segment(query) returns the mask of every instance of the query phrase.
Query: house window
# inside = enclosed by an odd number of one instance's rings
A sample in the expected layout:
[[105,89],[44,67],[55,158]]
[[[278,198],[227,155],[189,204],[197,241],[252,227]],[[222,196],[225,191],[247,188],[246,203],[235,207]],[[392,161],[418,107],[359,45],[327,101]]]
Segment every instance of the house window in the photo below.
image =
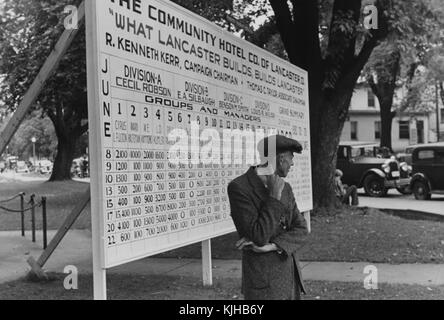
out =
[[443,124],[444,122],[444,108],[440,109],[440,117],[441,115],[440,123]]
[[409,121],[399,121],[399,138],[402,139],[410,139],[410,132]]
[[338,152],[338,159],[345,160],[343,159],[347,159],[347,154],[348,156],[347,149],[346,147],[339,147]]
[[375,139],[381,139],[381,122],[379,121],[375,121]]
[[358,140],[358,122],[354,121],[352,121],[350,122],[351,128],[351,140]]
[[372,90],[370,89],[368,89],[368,107],[370,108],[374,108],[376,107],[375,96]]

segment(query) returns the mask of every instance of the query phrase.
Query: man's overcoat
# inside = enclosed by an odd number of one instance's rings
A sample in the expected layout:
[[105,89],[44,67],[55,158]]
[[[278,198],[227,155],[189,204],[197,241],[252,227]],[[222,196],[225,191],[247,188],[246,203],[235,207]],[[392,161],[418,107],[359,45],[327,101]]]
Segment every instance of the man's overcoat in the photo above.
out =
[[251,168],[247,173],[231,182],[228,188],[228,192],[231,208],[231,215],[240,237],[249,239],[259,246],[263,246],[270,243],[275,243],[283,252],[255,253],[250,250],[244,250],[242,260],[242,290],[246,300],[281,300],[294,299],[296,293],[305,291],[298,260],[297,253],[304,243],[307,236],[307,227],[306,222],[297,207],[291,186],[286,182],[280,201],[270,197],[269,192],[256,173],[255,168]]

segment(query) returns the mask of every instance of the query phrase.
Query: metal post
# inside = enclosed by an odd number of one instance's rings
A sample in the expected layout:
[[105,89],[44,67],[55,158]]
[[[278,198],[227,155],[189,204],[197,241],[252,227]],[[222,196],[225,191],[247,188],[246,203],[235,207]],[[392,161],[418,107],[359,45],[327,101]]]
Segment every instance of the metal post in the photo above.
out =
[[42,197],[42,217],[43,223],[42,221],[43,237],[43,249],[46,250],[47,248],[47,218],[46,205],[46,201],[47,201],[46,197]]
[[35,148],[36,138],[33,137],[32,139],[33,147],[33,162],[34,168],[36,164],[36,160],[35,155],[36,155]]
[[31,198],[30,203],[31,207],[32,231],[32,242],[35,243],[36,241],[36,236],[35,213],[35,195],[31,195]]
[[311,211],[306,211],[308,212],[304,212],[304,217],[306,221],[307,225],[307,230],[309,234],[312,232],[311,223]]
[[21,219],[21,223],[22,237],[25,237],[25,220],[24,205],[24,201],[25,193],[21,193],[20,196],[20,201]]
[[212,240],[202,241],[202,262],[203,278],[203,282],[204,286],[211,286],[213,285],[212,264],[211,241]]

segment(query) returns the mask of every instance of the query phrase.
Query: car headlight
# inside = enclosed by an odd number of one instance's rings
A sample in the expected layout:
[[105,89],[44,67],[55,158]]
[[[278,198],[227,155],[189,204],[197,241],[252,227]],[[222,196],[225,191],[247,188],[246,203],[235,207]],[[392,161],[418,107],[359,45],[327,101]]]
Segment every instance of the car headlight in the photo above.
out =
[[382,166],[383,171],[387,174],[391,173],[390,172],[390,168],[389,165],[385,164]]
[[407,172],[408,172],[408,173],[412,171],[413,168],[405,162],[404,162],[400,164],[400,167],[402,171]]

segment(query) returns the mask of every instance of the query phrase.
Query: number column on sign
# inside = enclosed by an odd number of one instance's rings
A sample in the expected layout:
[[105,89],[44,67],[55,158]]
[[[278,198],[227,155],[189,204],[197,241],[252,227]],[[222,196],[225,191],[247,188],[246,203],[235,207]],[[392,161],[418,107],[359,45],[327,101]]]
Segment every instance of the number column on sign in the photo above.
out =
[[129,168],[131,181],[130,188],[130,197],[129,199],[132,210],[131,230],[130,231],[132,241],[132,250],[135,255],[143,253],[145,249],[145,243],[141,240],[145,239],[143,227],[142,218],[144,210],[143,199],[143,189],[144,185],[142,168],[143,164],[143,146],[142,142],[143,132],[143,119],[145,111],[143,105],[138,103],[130,102],[128,105],[129,140]]
[[154,122],[155,116],[155,112],[154,107],[147,104],[141,105],[142,111],[141,121],[142,139],[141,143],[142,161],[142,168],[141,170],[143,183],[142,194],[142,202],[143,206],[142,211],[143,215],[142,218],[142,225],[143,235],[146,240],[156,235],[155,222],[155,212],[154,193],[156,188],[155,183],[155,161],[154,150],[156,147],[154,136],[155,126]]
[[115,241],[119,245],[130,243],[131,239],[129,232],[131,224],[131,212],[130,195],[131,191],[130,186],[131,181],[130,174],[129,149],[129,137],[130,133],[128,117],[128,104],[125,100],[113,99],[113,119],[114,141],[113,157],[114,159],[114,173],[113,171],[115,197],[113,199],[113,205],[116,211]]

